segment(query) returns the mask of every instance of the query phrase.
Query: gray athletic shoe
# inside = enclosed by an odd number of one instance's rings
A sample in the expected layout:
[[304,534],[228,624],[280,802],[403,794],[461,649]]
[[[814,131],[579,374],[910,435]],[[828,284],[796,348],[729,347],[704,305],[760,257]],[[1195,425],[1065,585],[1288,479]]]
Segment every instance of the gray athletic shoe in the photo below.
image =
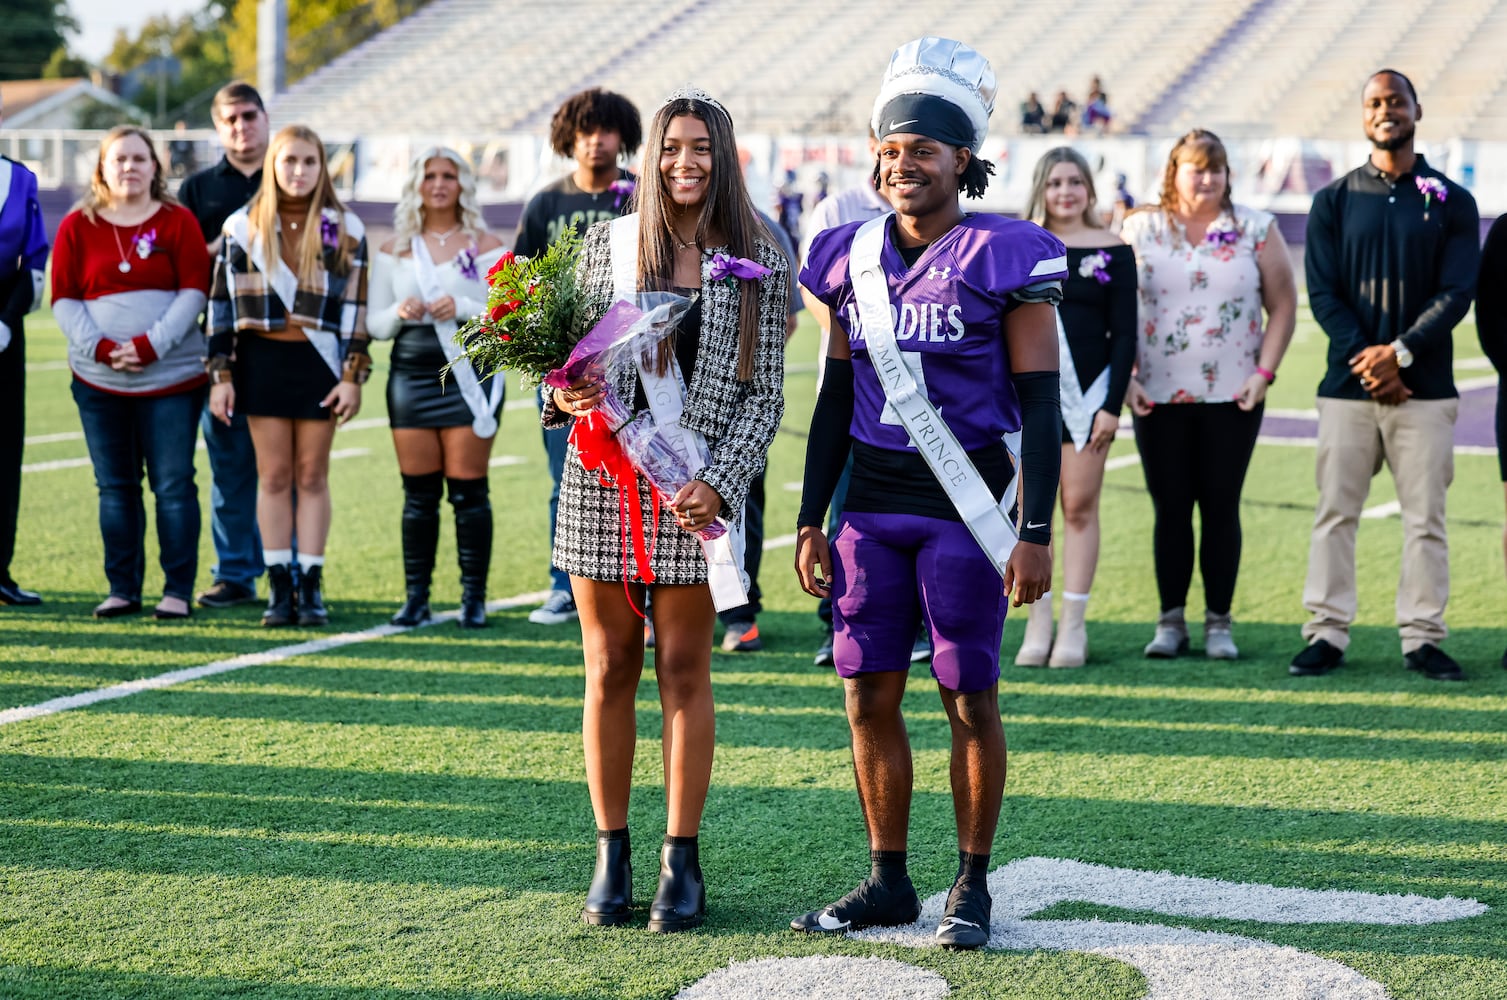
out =
[[1183,607],[1178,607],[1162,613],[1159,618],[1153,639],[1144,649],[1144,654],[1147,658],[1170,659],[1181,655],[1188,650],[1189,642]]
[[1205,651],[1207,659],[1220,660],[1236,660],[1239,656],[1239,651],[1232,638],[1232,620],[1230,614],[1218,615],[1206,611],[1205,628]]

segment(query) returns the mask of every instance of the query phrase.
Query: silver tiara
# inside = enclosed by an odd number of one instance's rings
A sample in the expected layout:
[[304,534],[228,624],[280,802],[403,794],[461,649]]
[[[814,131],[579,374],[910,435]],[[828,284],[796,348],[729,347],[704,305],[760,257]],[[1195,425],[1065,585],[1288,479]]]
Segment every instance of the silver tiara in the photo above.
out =
[[731,116],[724,106],[712,96],[699,88],[686,83],[672,91],[664,100],[659,107],[661,108],[679,100],[690,100],[700,102],[712,106],[720,112],[731,121]]

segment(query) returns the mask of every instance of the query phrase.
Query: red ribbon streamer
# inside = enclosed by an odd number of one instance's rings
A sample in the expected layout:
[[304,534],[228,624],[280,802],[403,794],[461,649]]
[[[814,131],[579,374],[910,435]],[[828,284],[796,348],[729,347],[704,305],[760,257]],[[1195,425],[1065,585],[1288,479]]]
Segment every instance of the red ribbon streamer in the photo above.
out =
[[631,607],[643,619],[645,613],[638,608],[628,587],[629,575],[628,554],[631,547],[639,579],[651,585],[656,579],[652,566],[652,555],[657,539],[661,500],[657,490],[650,489],[653,537],[646,540],[643,527],[642,510],[638,487],[639,472],[622,448],[605,417],[593,410],[575,420],[570,436],[584,467],[589,471],[597,471],[602,487],[618,489],[619,521],[623,584]]

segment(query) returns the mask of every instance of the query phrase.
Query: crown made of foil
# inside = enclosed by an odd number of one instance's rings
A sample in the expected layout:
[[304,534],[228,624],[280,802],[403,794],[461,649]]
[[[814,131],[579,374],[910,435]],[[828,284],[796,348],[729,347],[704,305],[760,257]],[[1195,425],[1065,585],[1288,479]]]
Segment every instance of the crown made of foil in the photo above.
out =
[[731,116],[723,105],[708,93],[697,87],[687,84],[674,89],[661,103],[661,108],[679,100],[692,100],[712,106],[731,121]]
[[979,152],[987,135],[989,117],[994,107],[997,87],[996,77],[987,59],[967,44],[930,35],[906,42],[893,53],[872,112],[872,124],[877,134],[883,109],[894,98],[903,94],[926,94],[940,98],[959,107],[967,114],[975,134],[972,149],[975,154]]

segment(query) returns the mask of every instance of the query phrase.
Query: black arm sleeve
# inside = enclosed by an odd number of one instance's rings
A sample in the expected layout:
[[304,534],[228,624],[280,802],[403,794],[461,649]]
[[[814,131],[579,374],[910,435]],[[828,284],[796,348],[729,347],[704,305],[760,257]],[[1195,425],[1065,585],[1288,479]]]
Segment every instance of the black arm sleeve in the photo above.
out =
[[830,358],[826,359],[822,386],[812,417],[806,455],[801,503],[797,523],[798,528],[807,526],[822,527],[834,493],[851,449],[851,425],[854,402],[853,368],[851,360]]
[[1022,518],[1019,536],[1022,541],[1045,545],[1050,543],[1052,522],[1060,474],[1062,434],[1060,402],[1060,374],[1056,371],[1014,373],[1012,380],[1020,401],[1022,414],[1021,481]]
[[1479,340],[1483,351],[1499,372],[1507,372],[1507,214],[1493,223],[1482,250],[1476,304],[1476,319]]
[[1138,280],[1133,253],[1111,254],[1108,329],[1110,336],[1110,375],[1105,402],[1102,409],[1114,416],[1120,413],[1136,358],[1138,314]]

